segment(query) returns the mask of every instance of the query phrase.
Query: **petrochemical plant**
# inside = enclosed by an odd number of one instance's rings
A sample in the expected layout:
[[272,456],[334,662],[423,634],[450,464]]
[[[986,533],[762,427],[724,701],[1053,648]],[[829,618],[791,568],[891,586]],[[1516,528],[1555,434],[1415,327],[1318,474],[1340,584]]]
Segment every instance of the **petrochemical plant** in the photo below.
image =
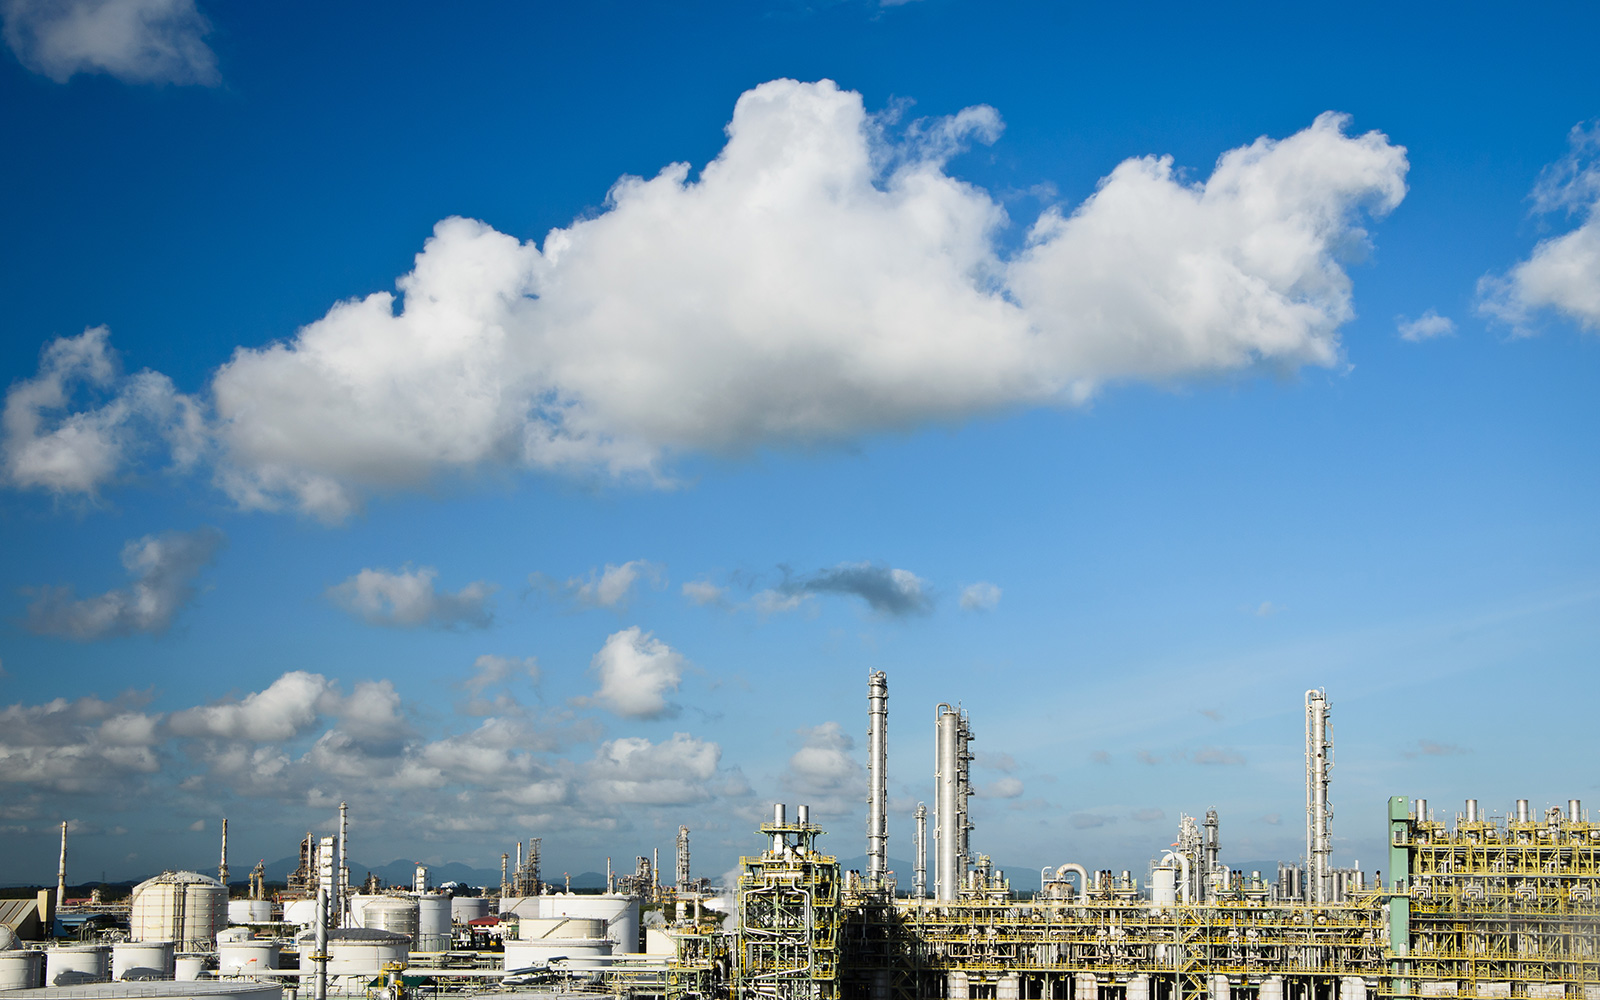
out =
[[867,870],[843,872],[837,858],[821,853],[807,806],[775,805],[754,855],[741,858],[737,885],[717,887],[691,877],[688,828],[679,828],[674,881],[665,884],[653,853],[595,895],[563,891],[541,880],[539,838],[502,856],[500,885],[475,896],[433,888],[423,867],[408,887],[351,886],[348,862],[348,816],[342,805],[337,835],[305,838],[287,889],[268,899],[261,865],[250,873],[248,896],[229,899],[226,822],[218,875],[167,872],[136,886],[123,912],[127,929],[96,930],[91,915],[112,912],[106,905],[67,905],[65,824],[56,890],[0,911],[23,935],[0,926],[0,996],[42,1000],[124,997],[282,999],[342,995],[398,1000],[414,991],[516,995],[584,994],[690,1000],[921,1000],[1350,1000],[1459,997],[1600,1000],[1600,823],[1590,824],[1576,799],[1536,815],[1522,799],[1503,819],[1484,814],[1473,799],[1448,823],[1420,799],[1392,798],[1387,805],[1388,880],[1331,864],[1329,702],[1321,690],[1306,693],[1305,856],[1270,873],[1230,870],[1222,860],[1219,816],[1181,817],[1176,841],[1142,877],[1070,861],[1044,869],[1040,892],[1020,894],[972,843],[971,720],[961,707],[937,705],[932,882],[928,862],[928,809],[915,810],[913,884],[900,887],[888,869],[888,680],[878,671],[868,677]]

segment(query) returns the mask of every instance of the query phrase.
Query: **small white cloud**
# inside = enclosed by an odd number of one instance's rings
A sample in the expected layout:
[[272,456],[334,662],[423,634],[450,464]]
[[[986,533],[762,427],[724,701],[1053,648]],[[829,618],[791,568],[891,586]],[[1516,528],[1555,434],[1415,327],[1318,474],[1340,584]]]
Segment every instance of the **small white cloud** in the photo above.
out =
[[1020,798],[1024,791],[1024,784],[1020,779],[1010,776],[1006,776],[976,788],[974,793],[981,798],[1010,799]]
[[671,739],[658,744],[643,738],[631,737],[612,740],[601,745],[589,767],[585,794],[606,802],[657,805],[678,805],[705,801],[713,797],[711,782],[717,776],[721,750],[717,743],[695,739],[687,733],[675,733]]
[[[193,399],[176,391],[167,376],[147,371],[123,377],[115,354],[108,345],[109,329],[100,325],[72,338],[57,338],[43,350],[37,376],[17,382],[6,392],[0,447],[5,482],[16,488],[46,490],[58,495],[96,496],[100,488],[119,476],[153,439],[166,441],[175,468],[191,466],[205,448],[205,430],[200,408]],[[82,389],[102,403],[70,409]]]
[[1274,812],[1259,817],[1258,822],[1270,825],[1277,826],[1282,824],[1282,814]]
[[854,741],[838,722],[830,721],[817,726],[798,730],[804,744],[790,758],[782,780],[786,788],[810,805],[814,813],[820,816],[843,814],[854,808],[858,800],[855,793],[861,786],[864,769],[854,754]]
[[1130,818],[1137,822],[1152,822],[1161,820],[1166,816],[1162,809],[1154,807],[1136,809],[1131,813]]
[[787,613],[798,609],[812,599],[812,595],[807,593],[785,593],[770,588],[753,594],[750,604],[759,613],[765,615]]
[[62,84],[78,73],[105,73],[126,82],[215,85],[220,82],[215,55],[203,40],[211,27],[191,0],[5,0],[0,5],[6,44],[27,68]]
[[721,607],[727,604],[726,589],[704,580],[685,582],[680,589],[683,596],[698,606],[714,606]]
[[326,677],[302,671],[291,671],[282,675],[264,690],[247,695],[243,699],[187,709],[173,713],[167,722],[171,731],[179,735],[233,741],[279,742],[293,738],[313,726],[321,713],[338,707],[338,697]]
[[70,587],[41,587],[31,591],[37,595],[28,607],[27,628],[37,633],[84,641],[138,633],[161,633],[169,627],[179,610],[195,596],[194,580],[211,561],[224,542],[224,535],[215,528],[203,527],[192,532],[168,532],[129,541],[120,556],[125,569],[135,578],[131,585],[88,598],[76,599]]
[[201,832],[205,830],[206,826],[206,821],[203,819],[198,819],[189,825],[188,830],[192,832]]
[[594,698],[618,715],[633,718],[656,718],[676,713],[678,707],[668,701],[668,694],[677,691],[686,665],[684,657],[650,634],[635,626],[612,634],[592,659],[590,669],[601,681]]
[[1090,813],[1076,813],[1071,815],[1070,822],[1075,829],[1092,829],[1116,823],[1116,817]]
[[591,607],[620,608],[626,606],[635,584],[643,580],[659,585],[663,579],[664,567],[641,559],[618,565],[607,564],[602,571],[591,573],[587,581],[575,578],[568,581],[567,588],[579,603]]
[[1414,342],[1418,342],[1444,336],[1453,335],[1456,331],[1456,324],[1449,318],[1438,314],[1435,310],[1429,309],[1415,319],[1409,320],[1402,316],[1397,318],[1397,329],[1402,339]]
[[838,594],[859,597],[875,612],[886,617],[903,617],[932,611],[933,603],[927,582],[910,571],[867,562],[841,564],[804,577],[787,579],[778,587],[757,595],[757,609],[764,611],[787,611],[799,606],[799,601],[790,599],[813,594]]
[[967,586],[963,590],[960,597],[960,605],[962,609],[972,611],[985,611],[990,610],[997,606],[1002,594],[1001,588],[991,583],[979,582]]
[[365,569],[327,591],[328,598],[338,607],[372,625],[407,628],[427,625],[447,629],[462,627],[487,628],[493,620],[490,598],[496,587],[485,581],[472,582],[453,594],[435,588],[436,568],[425,567],[412,571],[407,567],[397,571]]
[[537,684],[541,676],[537,657],[521,658],[482,654],[474,662],[474,674],[463,683],[468,690],[478,693],[491,686],[507,683],[514,679],[525,678]]
[[1253,608],[1249,609],[1250,613],[1258,617],[1270,617],[1282,613],[1285,608],[1270,601],[1264,601]]
[[1519,335],[1531,334],[1534,316],[1542,310],[1554,310],[1592,331],[1600,331],[1600,121],[1576,125],[1569,134],[1569,152],[1563,159],[1546,167],[1532,193],[1535,213],[1562,211],[1583,216],[1583,221],[1575,230],[1538,242],[1529,257],[1502,275],[1488,275],[1478,281],[1479,312],[1510,327]]

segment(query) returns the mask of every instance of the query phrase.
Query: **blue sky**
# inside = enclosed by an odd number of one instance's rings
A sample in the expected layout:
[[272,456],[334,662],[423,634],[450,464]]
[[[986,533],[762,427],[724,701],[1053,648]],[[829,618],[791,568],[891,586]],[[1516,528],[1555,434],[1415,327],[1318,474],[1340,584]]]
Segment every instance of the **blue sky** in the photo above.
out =
[[1141,870],[1188,814],[1222,811],[1224,855],[1236,865],[1301,855],[1302,692],[1325,686],[1334,708],[1335,861],[1380,867],[1384,799],[1600,801],[1589,760],[1600,599],[1595,380],[1600,371],[1600,85],[1590,64],[1597,14],[1587,7],[1289,10],[1276,6],[800,3],[253,6],[186,0],[5,0],[0,284],[5,313],[0,502],[0,882],[50,878],[56,825],[73,821],[75,870],[114,878],[214,864],[218,819],[230,817],[236,869],[283,856],[348,798],[356,858],[493,863],[518,837],[543,836],[547,872],[625,865],[692,826],[697,874],[729,869],[771,801],[810,802],[842,857],[863,853],[865,674],[887,669],[891,685],[891,855],[910,858],[910,810],[931,796],[933,706],[961,701],[978,736],[975,848],[1016,869],[1063,862]]

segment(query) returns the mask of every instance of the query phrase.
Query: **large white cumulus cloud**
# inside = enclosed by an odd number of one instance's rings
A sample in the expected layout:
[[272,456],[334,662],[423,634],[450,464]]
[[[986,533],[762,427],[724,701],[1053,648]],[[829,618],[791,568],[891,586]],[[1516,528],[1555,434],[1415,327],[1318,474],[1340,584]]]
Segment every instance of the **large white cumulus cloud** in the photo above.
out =
[[688,163],[614,185],[604,211],[528,244],[470,219],[443,220],[393,294],[344,301],[284,343],[237,351],[211,383],[222,486],[244,507],[295,507],[332,521],[347,515],[368,494],[491,469],[528,468],[662,480],[671,454],[822,442],[1023,405],[1075,403],[1111,379],[1172,379],[1252,368],[1332,364],[1339,356],[1338,328],[1351,314],[1350,282],[1339,262],[1365,242],[1360,213],[1384,214],[1404,197],[1405,152],[1377,133],[1347,137],[1344,117],[1326,114],[1301,133],[1228,151],[1205,183],[1185,183],[1169,159],[1137,158],[1119,165],[1078,209],[1046,212],[1016,255],[998,249],[1007,214],[992,195],[949,174],[946,162],[967,143],[997,138],[1000,116],[985,106],[907,129],[901,137],[835,84],[774,80],[739,98],[722,153],[695,178]]

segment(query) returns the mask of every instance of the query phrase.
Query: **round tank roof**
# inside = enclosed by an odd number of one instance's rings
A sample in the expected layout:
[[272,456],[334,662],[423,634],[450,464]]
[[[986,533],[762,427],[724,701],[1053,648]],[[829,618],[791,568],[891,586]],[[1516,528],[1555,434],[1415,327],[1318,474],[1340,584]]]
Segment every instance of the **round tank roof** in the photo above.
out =
[[[327,937],[330,942],[341,941],[355,941],[381,943],[407,943],[411,940],[408,935],[375,928],[341,928],[328,930]],[[297,940],[302,942],[315,941],[315,931],[308,931],[298,936]]]
[[157,885],[178,884],[185,885],[194,884],[221,887],[222,883],[213,877],[192,871],[165,871],[159,875],[145,881],[136,886],[132,892],[136,894],[147,887]]

